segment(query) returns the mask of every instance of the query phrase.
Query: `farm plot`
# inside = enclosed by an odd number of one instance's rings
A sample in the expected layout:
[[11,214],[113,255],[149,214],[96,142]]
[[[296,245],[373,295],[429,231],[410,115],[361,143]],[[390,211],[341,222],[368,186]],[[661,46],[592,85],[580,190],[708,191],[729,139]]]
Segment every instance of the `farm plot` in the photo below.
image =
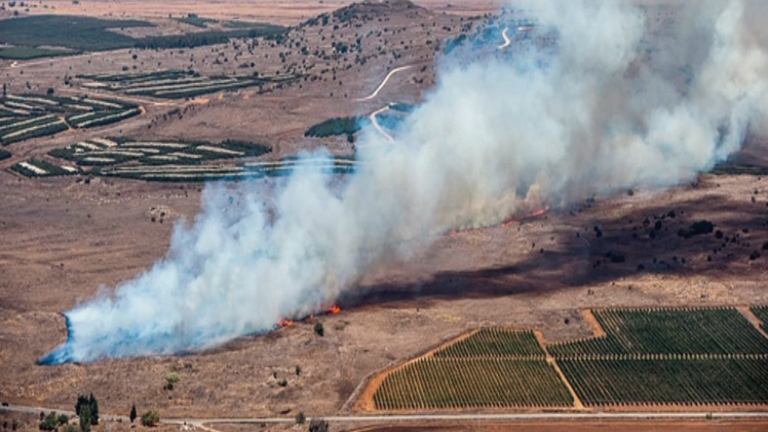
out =
[[761,306],[759,307],[755,307],[751,308],[752,313],[761,321],[761,329],[766,332],[768,332],[768,306]]
[[484,328],[470,336],[435,352],[433,356],[441,358],[464,358],[487,357],[495,358],[500,357],[533,358],[544,359],[546,354],[539,344],[533,331],[519,331],[501,328]]
[[691,405],[764,404],[768,402],[768,359],[638,359],[634,360],[596,359],[578,359],[558,360],[559,365],[585,406],[624,406],[657,404]]
[[[150,166],[161,165],[195,165],[207,161],[247,157],[257,157],[272,151],[269,147],[253,143],[229,140],[216,144],[204,142],[191,143],[187,142],[167,141],[154,142],[150,141],[137,141],[120,138],[94,138],[79,142],[62,149],[55,149],[49,152],[50,156],[75,162],[81,166],[111,166],[133,161]],[[114,173],[126,171],[121,169],[110,172]],[[141,167],[134,166],[130,169]]]
[[609,355],[647,355],[651,354],[670,355],[727,355],[744,354],[755,355],[768,354],[768,341],[734,308],[700,309],[685,308],[687,309],[614,309],[594,312],[595,317],[606,332],[606,336],[556,344],[548,346],[548,351],[558,358],[572,358],[584,356]]
[[49,95],[24,94],[22,95],[7,95],[0,99],[0,143],[5,145],[33,138],[52,135],[73,127],[90,127],[117,122],[129,117],[140,113],[139,108],[135,105],[122,102],[102,99],[66,97],[56,97]]
[[571,407],[574,401],[566,386],[561,380],[553,365],[546,361],[544,352],[532,331],[518,331],[501,328],[485,328],[444,348],[395,370],[387,375],[373,395],[374,407],[380,410],[483,408],[538,407]]
[[58,165],[43,159],[30,159],[30,160],[18,163],[9,168],[13,171],[26,177],[46,177],[72,175],[79,173],[76,168],[65,165]]
[[284,83],[294,81],[300,77],[296,75],[286,75],[273,77],[241,76],[221,76],[205,77],[190,71],[178,70],[159,70],[154,72],[144,73],[129,73],[86,75],[78,75],[78,78],[89,80],[81,85],[86,88],[121,92],[127,95],[138,95],[169,99],[184,98],[189,98],[205,94],[256,86],[263,86],[269,83]]
[[418,360],[388,375],[373,397],[376,409],[383,410],[479,408],[536,407],[572,407],[573,400],[565,385],[559,378],[553,366],[544,360],[525,360],[498,358],[442,358],[432,357]]
[[199,146],[194,149],[197,153],[187,150],[177,151],[143,159],[144,163],[152,158],[152,164],[134,165],[127,165],[109,169],[102,169],[97,172],[102,175],[153,181],[176,182],[192,182],[222,180],[233,180],[286,175],[297,169],[304,168],[320,169],[331,174],[341,174],[353,171],[355,166],[354,160],[338,158],[334,159],[309,159],[287,158],[277,161],[259,162],[236,165],[221,165],[206,163],[200,163],[201,159],[189,161],[190,156],[201,156],[201,150],[207,153],[211,150],[202,150],[201,147],[210,148],[210,145]]

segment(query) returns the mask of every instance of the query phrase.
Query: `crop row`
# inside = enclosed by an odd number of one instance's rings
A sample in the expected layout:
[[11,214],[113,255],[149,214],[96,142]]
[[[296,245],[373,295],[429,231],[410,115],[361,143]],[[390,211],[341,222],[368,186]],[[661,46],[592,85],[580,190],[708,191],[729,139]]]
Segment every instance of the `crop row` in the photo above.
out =
[[413,362],[387,375],[373,397],[376,409],[434,409],[459,408],[538,407],[572,407],[573,399],[552,365],[543,360],[487,359],[455,359],[430,357]]
[[[268,162],[247,163],[240,166],[201,164],[199,160],[188,162],[182,165],[179,156],[179,151],[166,154],[140,159],[144,164],[101,169],[98,173],[105,176],[112,176],[152,181],[177,182],[193,182],[219,180],[231,180],[280,176],[287,175],[299,168],[310,167],[334,174],[345,174],[353,171],[355,166],[353,162],[341,160],[299,160],[293,159]],[[185,152],[186,158],[194,154]],[[146,163],[151,160],[155,162]]]
[[751,308],[752,313],[761,321],[761,327],[763,331],[768,332],[768,306],[760,306]]
[[67,124],[61,119],[51,114],[46,116],[42,116],[24,119],[20,119],[16,122],[0,126],[0,142],[4,145],[8,145],[12,143],[38,137],[51,135],[68,129]]
[[138,74],[132,73],[118,74],[81,75],[78,77],[94,81],[83,85],[88,88],[98,88],[113,91],[120,91],[130,95],[141,95],[162,98],[187,98],[215,92],[262,85],[268,83],[275,83],[294,80],[299,77],[294,75],[259,78],[255,76],[229,76],[205,77],[190,71],[174,70],[160,70],[154,72]]
[[67,166],[62,166],[54,164],[43,159],[33,159],[15,164],[11,168],[11,170],[27,177],[44,177],[57,176],[72,175],[77,173],[77,169]]
[[72,127],[79,128],[88,128],[112,124],[140,114],[141,110],[138,108],[131,108],[121,110],[92,112],[69,117],[68,116],[67,121]]
[[764,359],[686,360],[587,360],[578,359],[558,360],[558,364],[579,397],[588,406],[640,405],[657,404],[697,405],[710,404],[768,404],[768,360]]
[[435,357],[451,358],[502,357],[515,357],[544,358],[545,354],[532,330],[522,331],[494,327],[492,328],[484,328],[466,338],[435,352]]
[[[147,165],[173,165],[184,164],[195,165],[208,160],[227,159],[245,157],[256,157],[270,152],[271,148],[255,143],[227,140],[216,144],[201,142],[194,143],[176,142],[157,142],[135,141],[124,139],[112,139],[95,138],[82,141],[65,148],[51,150],[48,154],[54,157],[76,162],[80,165],[91,166],[102,166],[113,165],[134,160]],[[134,166],[131,170],[138,168]]]
[[614,309],[594,312],[595,316],[605,331],[607,336],[550,345],[547,349],[558,358],[574,358],[587,355],[634,354],[768,354],[768,340],[759,333],[749,321],[734,308],[700,309],[689,309]]

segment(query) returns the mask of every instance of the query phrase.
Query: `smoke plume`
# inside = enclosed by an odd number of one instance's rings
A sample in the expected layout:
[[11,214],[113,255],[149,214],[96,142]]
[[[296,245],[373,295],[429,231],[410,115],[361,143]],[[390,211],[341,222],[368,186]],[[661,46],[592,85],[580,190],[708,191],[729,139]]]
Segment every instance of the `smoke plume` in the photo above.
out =
[[607,193],[635,186],[661,187],[688,181],[738,149],[748,132],[766,132],[767,29],[763,24],[768,12],[764,1],[704,1],[675,3],[673,20],[660,25],[658,14],[628,1],[598,0],[534,0],[513,2],[513,10],[523,9],[537,24],[530,36],[516,35],[518,42],[501,52],[496,49],[502,37],[482,54],[459,49],[441,61],[439,83],[402,125],[393,144],[371,130],[364,132],[358,158],[362,162],[355,173],[339,181],[318,168],[299,168],[281,185],[269,207],[260,191],[247,181],[240,186],[243,205],[235,209],[224,201],[222,186],[210,185],[205,189],[203,210],[193,223],[176,226],[169,253],[144,274],[66,313],[70,335],[66,343],[42,359],[41,363],[86,362],[105,357],[127,357],[171,353],[214,346],[239,336],[271,330],[280,317],[302,316],[331,305],[341,292],[352,289],[370,266],[416,253],[437,235],[452,229],[494,224],[547,203],[558,206],[595,193]]

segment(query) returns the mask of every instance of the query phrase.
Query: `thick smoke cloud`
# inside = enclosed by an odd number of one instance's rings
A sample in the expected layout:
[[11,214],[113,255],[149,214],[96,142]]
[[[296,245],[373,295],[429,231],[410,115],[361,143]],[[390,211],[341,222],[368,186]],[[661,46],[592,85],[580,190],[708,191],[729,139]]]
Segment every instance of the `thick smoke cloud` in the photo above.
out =
[[339,182],[317,169],[301,168],[285,181],[269,207],[251,183],[241,185],[243,207],[227,206],[221,186],[207,186],[203,211],[191,225],[177,225],[168,256],[138,278],[67,313],[70,340],[41,361],[51,363],[171,353],[213,346],[239,336],[271,329],[280,317],[300,316],[329,306],[344,290],[351,290],[370,266],[416,253],[437,235],[451,229],[493,224],[546,203],[556,205],[597,193],[606,193],[638,185],[665,186],[689,180],[739,148],[749,130],[766,133],[767,32],[763,24],[768,12],[763,1],[680,2],[675,23],[667,27],[655,25],[654,16],[626,1],[592,0],[515,1],[513,9],[526,9],[538,23],[534,40],[485,56],[444,60],[438,85],[403,125],[394,144],[367,130],[358,156],[363,163],[355,174]]

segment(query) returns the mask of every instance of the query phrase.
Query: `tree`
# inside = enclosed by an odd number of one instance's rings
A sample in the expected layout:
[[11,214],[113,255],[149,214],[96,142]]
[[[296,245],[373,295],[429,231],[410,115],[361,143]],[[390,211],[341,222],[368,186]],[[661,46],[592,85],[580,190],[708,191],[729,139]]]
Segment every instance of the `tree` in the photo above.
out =
[[134,403],[131,409],[129,417],[132,424],[134,422],[137,417],[137,412],[135,404]]
[[141,416],[141,424],[146,427],[152,427],[160,423],[160,419],[159,414],[155,411],[149,411]]
[[302,425],[305,423],[306,419],[306,417],[304,413],[302,412],[300,412],[295,416],[296,424],[301,425]]
[[59,414],[58,421],[59,425],[63,425],[68,423],[69,419],[68,415],[62,414],[60,416]]
[[57,416],[55,412],[51,412],[39,423],[39,429],[45,431],[55,431],[58,425],[58,420]]
[[75,407],[75,411],[80,420],[81,428],[85,431],[89,430],[91,425],[98,425],[99,415],[98,403],[92,392],[89,396],[79,395]]
[[310,423],[309,430],[311,432],[328,432],[329,430],[329,425],[327,421],[320,419],[312,419]]
[[53,96],[55,92],[55,89],[51,87],[50,86],[47,90],[47,95],[49,96]]
[[314,332],[321,337],[324,336],[324,328],[321,322],[317,322],[314,327]]

